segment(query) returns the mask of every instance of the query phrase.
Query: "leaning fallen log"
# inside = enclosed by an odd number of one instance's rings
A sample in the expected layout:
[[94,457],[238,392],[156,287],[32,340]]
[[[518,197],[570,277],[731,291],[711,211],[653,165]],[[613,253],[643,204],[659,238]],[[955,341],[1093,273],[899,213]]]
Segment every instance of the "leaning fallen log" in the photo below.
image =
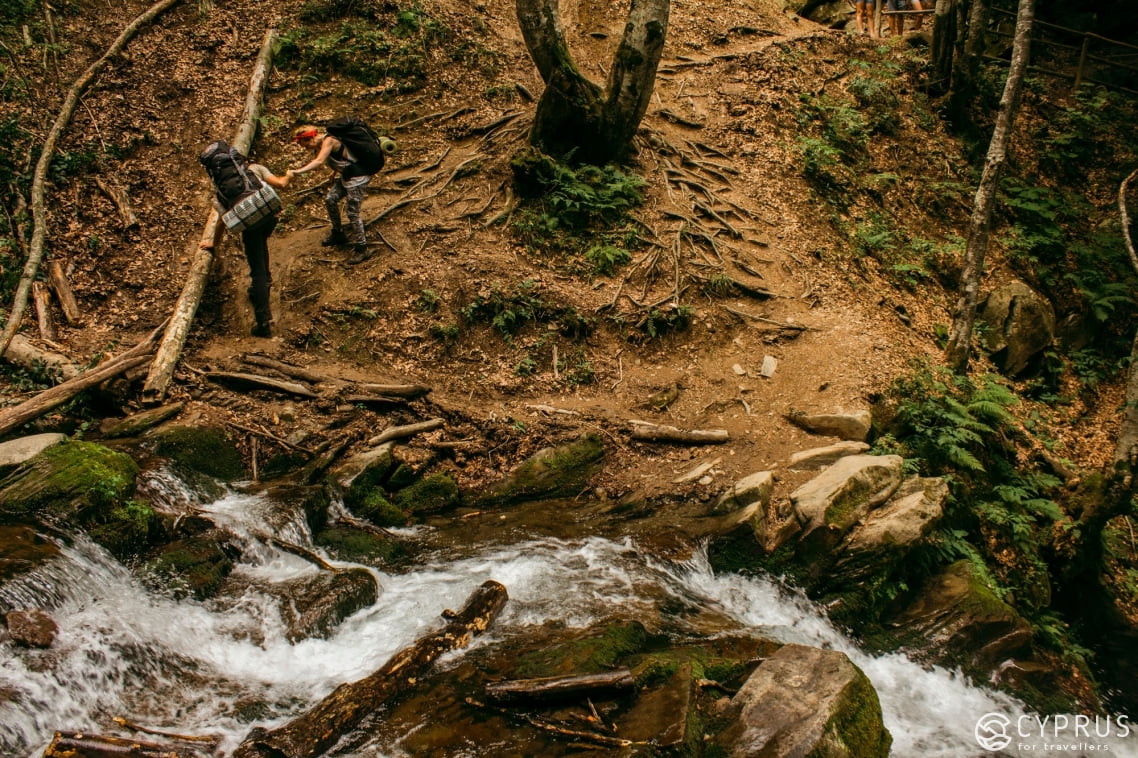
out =
[[718,444],[727,442],[729,438],[728,430],[721,429],[697,430],[682,430],[675,427],[654,424],[642,421],[632,421],[633,428],[631,436],[636,440],[654,442],[673,442],[691,444]]
[[[164,398],[188,335],[190,327],[204,293],[214,254],[213,248],[202,248],[202,244],[214,241],[221,216],[213,209],[207,218],[183,288],[169,320],[169,325],[152,361],[143,389],[143,401],[149,404],[157,404]],[[230,145],[245,154],[249,154],[261,109],[261,101],[270,70],[276,35],[275,29],[270,28],[265,33],[246,97],[242,123]]]
[[362,680],[342,684],[311,710],[280,727],[270,730],[255,728],[234,752],[233,758],[315,758],[323,754],[343,736],[391,699],[409,691],[443,653],[468,645],[473,636],[485,631],[500,612],[508,599],[506,587],[490,579],[473,592],[462,609],[456,613],[445,610],[446,626],[423,637],[395,655],[381,668]]
[[80,732],[56,732],[54,738],[43,754],[43,758],[203,758],[203,754],[187,748],[112,736],[100,735],[92,735]]
[[307,398],[317,398],[318,394],[309,387],[299,383],[286,381],[255,374],[235,372],[218,372],[210,371],[203,374],[206,378],[236,389],[261,389],[275,391]]
[[62,405],[84,390],[97,386],[107,380],[125,373],[147,362],[161,327],[127,352],[77,376],[40,393],[18,405],[0,410],[0,438],[26,423]]
[[635,690],[635,681],[629,669],[621,668],[614,671],[594,674],[551,677],[493,682],[486,685],[485,690],[488,699],[498,703],[536,702],[540,703],[561,702],[588,698],[601,699],[627,694]]
[[74,378],[80,374],[80,368],[67,357],[60,353],[39,347],[18,333],[13,339],[3,357],[8,362],[30,370],[45,369],[49,372],[59,371],[60,376],[65,380]]

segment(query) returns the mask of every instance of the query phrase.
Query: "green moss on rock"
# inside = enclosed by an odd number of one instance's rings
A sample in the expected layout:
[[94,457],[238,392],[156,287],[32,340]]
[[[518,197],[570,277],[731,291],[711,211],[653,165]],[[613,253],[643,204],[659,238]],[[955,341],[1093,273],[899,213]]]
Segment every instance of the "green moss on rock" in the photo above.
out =
[[494,487],[481,499],[484,504],[509,504],[538,499],[574,496],[587,486],[588,480],[598,470],[605,451],[600,437],[594,433],[588,433],[567,444],[543,449],[522,463],[511,475]]
[[181,426],[174,426],[159,432],[156,453],[173,461],[176,466],[208,475],[228,483],[244,476],[244,468],[240,453],[230,436],[222,430],[209,427],[200,428]]
[[106,517],[114,508],[123,506],[134,489],[139,467],[129,456],[94,443],[75,441],[53,446],[20,466],[0,483],[0,521],[9,522],[28,520],[42,514],[54,520],[60,519],[83,525]]
[[823,737],[806,758],[886,758],[889,754],[893,737],[884,726],[879,698],[870,681],[861,670],[857,669],[855,676],[841,694],[839,702],[834,709],[834,715],[826,725]]
[[212,597],[232,570],[236,552],[228,542],[228,535],[218,530],[211,530],[201,534],[171,543],[165,547],[157,557],[149,561],[146,567],[152,575],[166,583],[175,594],[188,593],[200,600]]
[[431,513],[452,509],[459,504],[459,491],[456,483],[449,475],[441,472],[425,477],[394,494],[393,499],[396,506],[412,514]]
[[100,544],[117,557],[122,558],[138,554],[151,547],[162,531],[161,519],[150,505],[132,500],[120,506],[116,506],[100,513],[97,522],[88,526],[87,531],[94,541]]
[[633,621],[607,626],[599,633],[532,652],[522,656],[518,663],[518,675],[522,677],[541,677],[596,673],[610,670],[630,656],[643,651],[649,642],[649,634],[641,623]]
[[381,491],[373,491],[364,501],[354,508],[354,513],[380,527],[404,526],[408,523],[409,519],[406,513],[387,499]]
[[314,535],[314,543],[331,551],[338,559],[372,565],[388,564],[405,557],[405,547],[395,540],[388,540],[378,535],[343,526],[332,526],[322,530]]

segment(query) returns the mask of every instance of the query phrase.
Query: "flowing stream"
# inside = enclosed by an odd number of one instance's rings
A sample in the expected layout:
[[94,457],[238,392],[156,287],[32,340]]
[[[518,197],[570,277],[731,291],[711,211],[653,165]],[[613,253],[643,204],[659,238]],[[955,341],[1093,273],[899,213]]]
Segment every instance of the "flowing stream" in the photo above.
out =
[[[223,602],[178,601],[152,591],[93,543],[80,539],[63,548],[63,557],[1,590],[4,606],[49,608],[61,630],[51,650],[29,650],[5,641],[0,647],[0,755],[39,757],[56,729],[114,733],[113,716],[177,733],[221,735],[220,755],[232,751],[254,723],[276,724],[305,711],[342,682],[363,678],[437,623],[441,609],[459,607],[474,588],[489,578],[506,585],[511,599],[488,633],[475,639],[472,649],[551,621],[582,629],[607,616],[613,607],[650,618],[664,599],[701,607],[735,628],[723,630],[842,650],[865,671],[878,691],[897,757],[952,758],[989,754],[979,748],[973,731],[979,718],[993,711],[1014,718],[1024,709],[1008,696],[971,685],[950,671],[924,668],[899,654],[873,657],[860,651],[807,600],[770,580],[713,574],[702,555],[682,564],[663,564],[640,555],[632,542],[592,538],[565,540],[545,538],[492,547],[469,546],[463,557],[426,563],[405,574],[375,573],[381,589],[378,602],[348,618],[329,639],[310,639],[290,644],[275,600],[253,588]],[[304,523],[257,495],[231,494],[207,507],[217,519],[241,534],[270,529],[293,542],[309,543]],[[258,580],[278,581],[317,570],[303,559],[259,543],[253,560],[236,570],[255,588]],[[357,753],[368,756],[407,756],[396,741]],[[1134,740],[1111,739],[1111,754],[1138,756]],[[439,663],[444,666],[466,653],[458,650]],[[1012,744],[1003,755],[1021,755]]]

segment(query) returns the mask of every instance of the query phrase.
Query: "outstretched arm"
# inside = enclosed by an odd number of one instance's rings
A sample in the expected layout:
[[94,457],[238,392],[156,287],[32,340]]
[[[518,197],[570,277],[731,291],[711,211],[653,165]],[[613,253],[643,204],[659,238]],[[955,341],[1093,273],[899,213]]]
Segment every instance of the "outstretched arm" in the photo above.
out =
[[329,136],[325,136],[321,141],[319,150],[312,161],[300,168],[291,170],[293,174],[301,174],[306,173],[325,164],[327,159],[334,149],[339,146],[338,141]]

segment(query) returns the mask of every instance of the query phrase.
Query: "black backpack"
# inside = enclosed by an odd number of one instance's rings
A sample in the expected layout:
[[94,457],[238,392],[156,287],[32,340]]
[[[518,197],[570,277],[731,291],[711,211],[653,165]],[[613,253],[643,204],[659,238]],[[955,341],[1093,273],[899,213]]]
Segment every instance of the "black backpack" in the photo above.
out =
[[262,183],[256,175],[246,170],[247,158],[242,153],[221,140],[212,143],[203,150],[199,157],[214,185],[218,201],[226,210],[230,209],[241,199],[261,189]]
[[325,127],[326,133],[336,138],[348,149],[354,158],[360,175],[372,175],[378,173],[385,165],[385,154],[380,146],[378,136],[364,121],[354,116],[344,116],[330,121]]

